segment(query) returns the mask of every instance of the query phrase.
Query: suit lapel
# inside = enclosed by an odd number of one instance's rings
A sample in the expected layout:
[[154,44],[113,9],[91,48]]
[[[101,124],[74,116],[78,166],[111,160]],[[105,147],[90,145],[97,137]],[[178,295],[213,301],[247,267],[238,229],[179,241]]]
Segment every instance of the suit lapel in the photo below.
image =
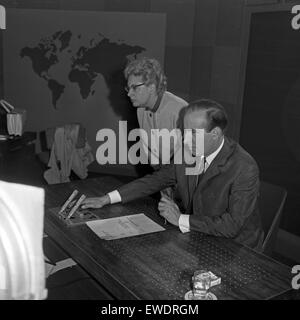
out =
[[231,156],[235,149],[236,145],[237,144],[229,139],[230,138],[225,137],[224,145],[216,157],[212,162],[209,167],[206,171],[198,185],[196,189],[200,190],[206,185],[209,180],[217,176],[218,175],[222,172],[222,168],[226,165],[229,157]]
[[[189,206],[188,204],[187,213],[193,213],[191,211],[194,195],[197,191],[201,191],[208,181],[218,175],[222,172],[222,168],[226,165],[229,157],[231,156],[235,149],[237,144],[229,138],[225,137],[224,145],[219,153],[210,165],[199,182],[198,186],[196,188],[196,175],[187,175],[183,172],[188,190]],[[183,166],[183,170],[190,166]]]
[[202,178],[197,187],[197,189],[200,188],[206,184],[209,179],[211,179],[221,173],[221,168],[224,164],[218,161],[216,160],[218,159],[214,159],[214,160],[211,164],[207,170],[204,174]]

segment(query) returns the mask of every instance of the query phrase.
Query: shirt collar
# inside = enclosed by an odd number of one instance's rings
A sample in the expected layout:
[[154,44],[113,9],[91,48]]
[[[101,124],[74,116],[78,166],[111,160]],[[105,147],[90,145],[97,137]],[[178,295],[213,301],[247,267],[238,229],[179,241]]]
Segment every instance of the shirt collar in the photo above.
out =
[[158,96],[154,106],[152,109],[148,108],[146,109],[150,112],[155,113],[158,109],[160,105],[164,92],[161,92]]
[[222,148],[224,144],[224,136],[221,144],[218,148],[218,149],[208,156],[206,157],[206,161],[207,163],[206,168],[210,167],[209,166],[218,154]]

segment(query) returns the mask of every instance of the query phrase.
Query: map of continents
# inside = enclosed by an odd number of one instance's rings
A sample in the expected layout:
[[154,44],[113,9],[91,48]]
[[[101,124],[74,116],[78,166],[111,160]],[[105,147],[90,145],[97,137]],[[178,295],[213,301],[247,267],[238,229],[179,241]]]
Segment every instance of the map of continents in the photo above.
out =
[[[80,41],[83,35],[73,35],[69,29],[65,31],[58,31],[51,35],[41,39],[36,46],[32,47],[27,46],[21,49],[20,54],[21,59],[26,57],[31,60],[32,68],[34,73],[46,82],[52,97],[52,105],[56,110],[58,101],[64,93],[67,83],[63,83],[53,76],[51,69],[61,63],[63,63],[60,58],[67,51],[70,61],[70,68],[66,77],[70,82],[78,85],[82,99],[87,99],[90,95],[94,95],[96,89],[92,89],[98,75],[101,74],[104,78],[109,88],[112,83],[113,74],[117,71],[125,68],[129,56],[135,57],[146,49],[138,45],[134,46],[119,41],[117,42],[112,41],[99,33],[93,38],[88,41],[88,45],[82,45]],[[76,37],[78,45],[76,48],[70,46],[70,42],[72,41],[72,37]],[[81,42],[86,44],[86,40]]]

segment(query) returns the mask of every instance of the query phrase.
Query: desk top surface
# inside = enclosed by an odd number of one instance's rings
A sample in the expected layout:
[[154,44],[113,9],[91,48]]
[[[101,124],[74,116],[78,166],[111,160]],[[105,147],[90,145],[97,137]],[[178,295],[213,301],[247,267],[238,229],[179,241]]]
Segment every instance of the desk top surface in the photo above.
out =
[[[85,225],[77,226],[68,228],[47,209],[60,206],[75,188],[88,196],[98,196],[114,189],[122,184],[116,178],[105,177],[49,186],[46,187],[46,203],[45,230],[56,241],[84,268],[90,273],[115,297],[119,299],[177,299],[182,300],[186,292],[191,289],[191,279],[195,270],[202,269],[208,269],[222,278],[222,284],[210,289],[220,299],[270,299],[290,290],[292,276],[290,268],[279,263],[264,255],[258,253],[229,239],[208,236],[198,232],[181,233],[178,228],[168,225],[165,231],[116,240],[107,241],[99,238]],[[93,211],[101,218],[108,218],[137,213],[144,213],[163,226],[163,221],[157,213],[156,202],[151,198],[144,198],[126,205],[116,204]]]

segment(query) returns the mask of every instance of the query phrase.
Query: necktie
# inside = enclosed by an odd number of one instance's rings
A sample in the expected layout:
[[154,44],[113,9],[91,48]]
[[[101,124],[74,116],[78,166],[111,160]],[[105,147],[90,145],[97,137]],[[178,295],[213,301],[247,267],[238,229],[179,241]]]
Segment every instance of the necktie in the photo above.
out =
[[205,172],[206,167],[207,163],[206,158],[204,155],[203,158],[202,158],[200,163],[199,172],[196,178],[196,180],[195,189],[196,189],[199,183]]
[[193,200],[192,202],[194,194],[197,188],[199,183],[203,177],[204,175],[205,170],[205,166],[207,166],[207,162],[205,157],[203,155],[203,159],[202,157],[199,168],[198,175],[196,176],[195,183],[194,187],[190,196],[190,198],[189,203],[187,207],[186,214],[191,214],[192,210]]

